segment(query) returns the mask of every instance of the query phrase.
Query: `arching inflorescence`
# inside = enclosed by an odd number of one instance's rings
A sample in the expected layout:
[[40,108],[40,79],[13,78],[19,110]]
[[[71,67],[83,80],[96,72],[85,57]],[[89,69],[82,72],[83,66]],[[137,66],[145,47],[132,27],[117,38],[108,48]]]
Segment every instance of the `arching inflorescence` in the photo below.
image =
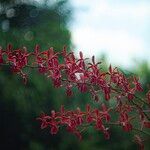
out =
[[[0,66],[6,65],[10,67],[11,71],[15,73],[20,75],[23,79],[24,83],[26,84],[28,75],[24,71],[25,68],[37,68],[38,72],[46,76],[52,80],[53,86],[57,88],[62,87],[66,88],[66,94],[69,96],[73,95],[73,88],[77,87],[78,90],[83,93],[88,92],[91,94],[93,100],[97,102],[99,108],[92,108],[88,103],[85,107],[85,111],[80,110],[78,107],[77,110],[65,110],[62,104],[60,111],[56,112],[52,110],[50,115],[42,114],[38,119],[41,123],[41,129],[48,127],[50,128],[50,133],[54,134],[58,133],[60,126],[66,126],[67,131],[76,134],[81,140],[81,132],[91,126],[95,129],[103,133],[106,139],[109,139],[110,135],[110,129],[112,125],[121,126],[123,130],[127,132],[136,131],[140,134],[150,135],[147,131],[150,126],[150,91],[147,91],[147,94],[142,98],[137,96],[137,93],[144,91],[138,77],[134,76],[126,77],[125,74],[118,69],[114,68],[110,65],[107,71],[103,71],[99,66],[101,62],[96,63],[94,55],[91,60],[84,58],[82,52],[79,53],[79,58],[76,58],[73,52],[67,52],[65,45],[61,52],[54,52],[53,48],[40,52],[40,48],[37,44],[33,52],[28,52],[26,47],[21,48],[13,50],[13,46],[9,44],[6,49],[0,48]],[[143,144],[140,135],[135,134],[135,140],[140,146],[143,150]],[[115,106],[112,107],[108,102],[113,99],[115,102]],[[111,116],[115,113],[117,120],[113,120]]]

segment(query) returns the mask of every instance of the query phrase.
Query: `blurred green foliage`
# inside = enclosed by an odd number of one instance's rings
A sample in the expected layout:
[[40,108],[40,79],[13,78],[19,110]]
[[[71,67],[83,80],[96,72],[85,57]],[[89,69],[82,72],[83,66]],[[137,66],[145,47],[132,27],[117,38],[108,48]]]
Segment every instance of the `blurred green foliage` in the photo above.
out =
[[[29,69],[25,70],[29,73],[29,77],[27,85],[24,85],[19,77],[11,73],[8,67],[1,66],[0,69],[0,122],[1,140],[0,149],[5,150],[9,149],[20,150],[81,150],[110,150],[118,150],[135,149],[137,148],[130,139],[132,135],[122,132],[122,129],[112,128],[112,135],[110,140],[106,141],[101,133],[94,131],[90,128],[83,136],[84,140],[80,142],[76,137],[68,133],[63,129],[60,130],[59,134],[52,136],[47,129],[42,131],[36,118],[43,111],[49,114],[51,109],[58,110],[61,104],[64,104],[66,109],[75,108],[79,106],[84,109],[86,103],[91,103],[96,106],[91,99],[89,94],[81,94],[74,88],[74,97],[68,98],[65,94],[65,89],[54,89],[52,86],[51,81],[42,75],[38,74],[36,69],[34,70]],[[68,22],[70,21],[72,10],[67,0],[59,0],[49,5],[47,0],[45,0],[43,4],[32,3],[28,0],[25,4],[23,0],[0,0],[1,11],[0,14],[0,44],[4,49],[8,43],[12,43],[15,49],[23,46],[27,47],[29,51],[33,51],[35,45],[39,44],[42,50],[46,49],[50,47],[54,47],[54,50],[59,51],[63,48],[63,45],[68,45],[68,50],[71,45],[71,34],[68,28]],[[106,61],[102,59],[104,65],[103,68],[108,67]],[[146,84],[148,79],[149,81],[148,75],[143,79]],[[143,74],[149,73],[147,70]]]
[[[69,9],[66,1],[63,1],[56,3],[49,7],[44,5],[40,6],[38,4],[34,5],[33,4],[23,3],[12,5],[8,9],[7,7],[1,12],[0,21],[1,25],[0,34],[1,35],[0,40],[1,46],[5,47],[8,43],[12,43],[13,44],[15,48],[25,46],[27,46],[28,49],[33,50],[33,49],[36,43],[37,44],[41,45],[42,49],[46,49],[52,46],[57,50],[61,50],[61,49],[64,44],[70,46],[71,43],[70,38],[71,37],[70,32],[68,29],[67,24],[69,17],[71,14],[71,10]],[[62,8],[66,6],[66,10]]]
[[[26,70],[30,73],[27,85],[23,85],[21,79],[17,76],[12,74],[7,67],[0,67],[1,72],[0,77],[0,86],[2,87],[0,91],[0,127],[2,138],[0,149],[29,149],[33,150],[38,149],[58,149],[60,141],[60,134],[54,138],[48,133],[50,132],[41,131],[38,121],[36,119],[42,111],[50,112],[51,109],[58,108],[64,100],[65,94],[62,97],[62,91],[56,90],[52,87],[50,81],[43,76],[44,75],[37,74],[37,70]],[[67,0],[56,2],[49,6],[44,4],[39,6],[37,3],[22,3],[22,1],[19,3],[14,3],[20,1],[6,1],[0,1],[1,6],[4,6],[0,13],[0,44],[4,49],[9,42],[13,45],[14,49],[26,46],[29,51],[32,51],[37,43],[41,46],[41,50],[47,49],[52,46],[56,51],[60,51],[65,44],[70,48],[71,42],[71,35],[69,30],[67,24],[71,15],[70,7]]]

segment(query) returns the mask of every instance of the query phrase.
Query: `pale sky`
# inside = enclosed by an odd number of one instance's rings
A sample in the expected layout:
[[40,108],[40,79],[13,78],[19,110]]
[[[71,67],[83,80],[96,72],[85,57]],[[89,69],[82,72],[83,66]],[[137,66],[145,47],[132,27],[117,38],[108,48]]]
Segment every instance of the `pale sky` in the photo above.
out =
[[150,58],[150,0],[69,0],[74,9],[73,23],[71,25],[72,40],[75,46],[76,53],[79,51],[83,51],[84,54],[89,57],[89,56],[96,55],[97,57],[104,53],[107,54],[108,63],[111,63],[115,65],[121,65],[125,67],[130,67],[134,65],[133,58],[136,58],[137,60],[146,59],[150,61],[149,56]]

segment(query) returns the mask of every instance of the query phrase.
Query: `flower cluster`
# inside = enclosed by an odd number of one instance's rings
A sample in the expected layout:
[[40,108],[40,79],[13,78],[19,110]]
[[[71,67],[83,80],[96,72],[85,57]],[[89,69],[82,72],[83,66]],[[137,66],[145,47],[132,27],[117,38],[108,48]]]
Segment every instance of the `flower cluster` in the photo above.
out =
[[[75,58],[74,52],[67,53],[65,46],[61,52],[54,53],[53,48],[40,52],[39,44],[35,46],[34,52],[28,52],[26,47],[19,49],[13,50],[13,46],[9,44],[5,51],[0,47],[0,65],[9,65],[12,71],[16,73],[21,75],[26,83],[27,81],[27,74],[23,71],[25,67],[38,68],[39,73],[45,74],[49,79],[50,77],[55,87],[65,87],[67,95],[70,96],[73,94],[72,89],[73,87],[77,87],[81,92],[90,92],[93,98],[97,101],[99,100],[98,93],[101,92],[104,97],[107,101],[110,99],[111,95],[117,94],[116,97],[120,99],[124,97],[130,100],[135,99],[135,93],[143,91],[139,78],[135,77],[126,78],[125,75],[116,68],[114,68],[110,65],[109,69],[105,72],[101,70],[99,66],[101,62],[95,63],[95,57],[93,56],[91,62],[87,62],[83,55],[81,51],[79,54],[79,58]],[[62,58],[63,61],[60,63],[59,58]],[[149,95],[148,97],[148,104],[149,102]]]
[[95,130],[101,131],[104,135],[106,140],[110,138],[110,133],[109,131],[112,125],[119,126],[123,127],[122,128],[125,132],[129,132],[133,130],[137,130],[142,133],[144,127],[145,128],[150,128],[150,121],[145,120],[139,124],[142,128],[138,130],[139,129],[135,128],[136,125],[130,122],[136,118],[131,115],[131,113],[129,117],[128,111],[133,111],[126,105],[124,105],[124,109],[120,112],[117,110],[114,112],[118,113],[118,116],[116,120],[112,120],[111,114],[110,111],[114,111],[112,108],[108,108],[104,103],[102,105],[101,103],[101,108],[98,108],[92,109],[90,105],[88,104],[86,105],[86,109],[85,111],[81,111],[79,107],[75,110],[65,110],[63,104],[61,107],[59,112],[54,112],[56,111],[52,110],[50,115],[42,113],[41,116],[36,119],[41,121],[41,129],[43,129],[49,127],[50,129],[50,133],[53,134],[57,134],[58,131],[60,126],[66,126],[67,131],[68,131],[74,134],[79,137],[80,140],[82,137],[81,132],[91,126],[93,126]]
[[[81,111],[78,107],[78,109],[74,111],[72,110],[68,111],[64,110],[64,108],[62,105],[60,112],[51,111],[51,115],[47,115],[43,114],[38,118],[41,122],[41,128],[50,127],[51,134],[55,134],[58,132],[60,125],[66,126],[68,131],[72,132],[80,138],[81,138],[81,131],[87,126],[94,126],[94,128],[104,133],[106,139],[110,138],[109,137],[109,132],[110,125],[117,125],[122,126],[123,130],[128,132],[135,130],[146,133],[145,128],[150,128],[150,89],[147,93],[143,99],[135,95],[139,92],[144,92],[139,78],[135,76],[126,77],[125,74],[118,69],[114,68],[110,65],[107,71],[103,71],[99,66],[101,62],[96,63],[94,55],[91,60],[84,58],[82,52],[79,53],[79,58],[76,58],[73,52],[67,52],[65,45],[61,52],[54,52],[53,48],[48,48],[50,49],[40,52],[40,46],[36,45],[33,52],[28,52],[26,47],[15,49],[9,44],[6,49],[0,48],[0,66],[4,65],[8,65],[13,73],[19,74],[23,79],[24,83],[27,83],[27,75],[24,70],[28,67],[31,68],[37,68],[40,73],[48,77],[52,82],[54,87],[58,88],[60,87],[64,87],[68,96],[73,96],[73,88],[77,87],[78,90],[83,93],[89,92],[94,100],[99,102],[101,109],[96,108],[92,110],[90,105],[86,105],[86,111]],[[106,107],[105,102],[106,104],[113,99],[116,105],[112,109]],[[110,110],[116,114],[117,120],[110,121],[111,117]],[[138,125],[132,124],[133,120],[134,121],[138,122]],[[136,140],[140,138],[136,135]],[[108,125],[109,127],[105,127]]]
[[91,107],[88,103],[86,106],[86,111],[81,111],[80,108],[76,108],[78,109],[74,111],[72,110],[68,111],[64,109],[64,106],[61,106],[60,112],[51,111],[51,115],[42,114],[39,118],[36,118],[41,121],[41,129],[43,129],[47,127],[50,127],[50,132],[51,134],[55,134],[58,132],[59,128],[60,125],[65,126],[66,126],[67,131],[68,131],[74,134],[79,137],[80,140],[81,138],[81,131],[85,130],[89,125],[93,126],[96,130],[103,132],[106,139],[109,139],[110,135],[109,132],[109,128],[105,127],[105,124],[110,122],[110,113],[109,115],[110,107],[108,110],[105,104],[102,104],[101,109],[96,109],[98,108],[92,109],[91,108]]

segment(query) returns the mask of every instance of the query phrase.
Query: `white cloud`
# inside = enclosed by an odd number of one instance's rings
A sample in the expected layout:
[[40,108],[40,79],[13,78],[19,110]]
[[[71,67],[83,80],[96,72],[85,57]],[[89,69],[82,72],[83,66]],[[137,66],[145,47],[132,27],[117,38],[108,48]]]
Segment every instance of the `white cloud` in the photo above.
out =
[[72,29],[72,33],[73,41],[76,46],[76,49],[84,51],[84,54],[90,56],[94,54],[96,55],[104,52],[108,54],[109,62],[113,62],[127,66],[132,62],[132,58],[141,57],[145,55],[146,50],[150,48],[150,43],[146,43],[145,39],[149,37],[150,38],[146,32],[147,28],[146,24],[150,23],[149,21],[150,17],[150,3],[146,3],[146,1],[139,1],[135,3],[130,3],[129,1],[122,3],[119,1],[115,2],[111,0],[74,0],[76,7],[79,6],[85,7],[87,8],[86,12],[82,11],[80,13],[76,12],[76,21]]
[[144,44],[140,38],[135,36],[131,36],[130,33],[127,32],[123,30],[122,31],[115,30],[117,31],[111,30],[102,30],[96,31],[92,29],[87,27],[88,28],[77,29],[79,30],[74,31],[73,38],[73,40],[77,46],[77,49],[83,51],[86,56],[91,56],[95,54],[105,53],[108,54],[109,60],[111,62],[118,63],[121,61],[123,65],[126,65],[127,61],[135,56],[135,53],[137,57],[141,55]]
[[146,17],[150,15],[150,5],[144,4],[139,4],[141,3],[134,5],[127,4],[125,5],[119,5],[113,6],[108,3],[108,1],[101,1],[101,0],[95,5],[91,5],[90,10],[91,15],[94,17],[98,17],[103,16],[107,17],[120,18],[126,17],[138,20],[142,20]]

